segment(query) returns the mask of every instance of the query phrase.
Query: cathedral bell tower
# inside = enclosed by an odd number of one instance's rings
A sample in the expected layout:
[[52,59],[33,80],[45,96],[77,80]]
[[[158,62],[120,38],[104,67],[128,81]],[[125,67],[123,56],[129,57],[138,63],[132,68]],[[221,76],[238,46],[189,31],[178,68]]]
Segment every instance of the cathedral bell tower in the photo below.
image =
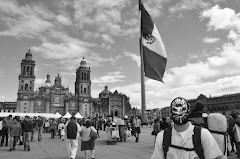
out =
[[75,95],[77,96],[79,100],[79,105],[78,103],[79,108],[78,109],[79,113],[85,117],[91,116],[92,114],[92,108],[91,87],[90,73],[91,73],[90,67],[87,66],[87,62],[83,59],[80,63],[80,67],[78,69],[77,67],[76,74],[75,91]]
[[91,88],[90,71],[91,73],[90,67],[87,67],[87,63],[84,59],[83,57],[83,59],[80,63],[80,67],[77,69],[76,74],[75,90],[75,94],[82,97],[91,97]]
[[35,74],[34,75],[35,62],[36,61],[32,60],[32,54],[29,49],[25,56],[25,59],[22,59],[21,66],[21,70],[19,76],[18,75],[19,83],[17,97],[18,104],[17,105],[17,111],[22,112],[32,112],[31,104],[30,99],[31,101],[31,95],[35,94],[34,93],[34,90]]

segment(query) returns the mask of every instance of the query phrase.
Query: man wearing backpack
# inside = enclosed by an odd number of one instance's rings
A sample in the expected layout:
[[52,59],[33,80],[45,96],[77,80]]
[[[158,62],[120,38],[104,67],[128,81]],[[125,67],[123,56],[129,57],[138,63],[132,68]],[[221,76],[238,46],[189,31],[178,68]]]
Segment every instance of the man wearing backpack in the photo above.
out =
[[171,117],[174,123],[173,126],[166,129],[158,134],[156,139],[155,148],[151,159],[180,159],[178,158],[185,159],[216,159],[225,158],[222,153],[217,144],[213,136],[207,129],[192,125],[188,120],[190,112],[190,107],[185,98],[177,97],[171,103],[170,108],[172,115]]

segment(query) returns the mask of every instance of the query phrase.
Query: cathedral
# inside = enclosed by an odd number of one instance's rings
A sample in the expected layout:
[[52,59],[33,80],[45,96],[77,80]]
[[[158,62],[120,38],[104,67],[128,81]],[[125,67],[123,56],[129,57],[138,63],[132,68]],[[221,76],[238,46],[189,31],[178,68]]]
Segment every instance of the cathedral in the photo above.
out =
[[46,80],[44,85],[39,88],[35,91],[34,87],[35,81],[35,71],[34,73],[35,66],[35,62],[33,59],[32,54],[29,49],[21,63],[21,69],[20,73],[18,77],[19,83],[17,95],[17,105],[16,112],[29,113],[54,113],[59,112],[62,116],[68,112],[73,113],[79,112],[84,117],[92,116],[93,111],[93,100],[91,96],[91,83],[90,74],[91,72],[90,67],[87,66],[87,62],[83,59],[80,64],[76,71],[75,94],[72,94],[69,90],[69,88],[64,87],[61,82],[61,76],[58,74],[55,78],[54,83],[51,83],[50,76],[51,75],[47,74]]

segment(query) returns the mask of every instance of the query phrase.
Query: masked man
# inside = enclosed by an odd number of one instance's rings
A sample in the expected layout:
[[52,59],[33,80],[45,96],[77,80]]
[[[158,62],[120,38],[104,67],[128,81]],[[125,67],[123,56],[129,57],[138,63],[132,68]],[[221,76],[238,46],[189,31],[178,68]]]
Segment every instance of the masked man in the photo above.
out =
[[224,157],[215,140],[211,133],[207,129],[199,127],[196,127],[189,122],[188,118],[190,114],[190,107],[185,98],[177,97],[172,101],[170,106],[170,110],[172,114],[173,126],[166,129],[158,133],[155,144],[155,148],[151,159],[177,159],[181,158],[186,159],[207,159],[224,158]]

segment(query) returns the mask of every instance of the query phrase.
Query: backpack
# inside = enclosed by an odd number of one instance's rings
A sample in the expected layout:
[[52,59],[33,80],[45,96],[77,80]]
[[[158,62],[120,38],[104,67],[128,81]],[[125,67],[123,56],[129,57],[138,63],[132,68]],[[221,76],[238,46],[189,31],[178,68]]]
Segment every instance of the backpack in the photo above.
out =
[[210,113],[207,118],[208,129],[212,134],[216,141],[219,147],[223,154],[224,155],[226,155],[227,149],[227,120],[225,116],[223,114],[219,113]]
[[194,148],[186,148],[174,145],[171,144],[172,131],[172,127],[167,128],[164,130],[163,137],[163,142],[162,144],[165,158],[167,157],[167,153],[169,149],[169,147],[171,147],[184,150],[187,151],[195,151],[200,159],[205,159],[203,149],[201,142],[201,127],[197,126],[194,126],[194,133],[192,137],[192,140]]
[[217,143],[219,147],[223,154],[224,155],[226,155],[227,151],[227,130],[227,120],[225,116],[223,114],[219,113],[210,113],[207,117],[203,118],[202,115],[202,113],[195,112],[190,115],[189,120],[192,124],[196,126],[200,126],[206,128],[210,131]]

